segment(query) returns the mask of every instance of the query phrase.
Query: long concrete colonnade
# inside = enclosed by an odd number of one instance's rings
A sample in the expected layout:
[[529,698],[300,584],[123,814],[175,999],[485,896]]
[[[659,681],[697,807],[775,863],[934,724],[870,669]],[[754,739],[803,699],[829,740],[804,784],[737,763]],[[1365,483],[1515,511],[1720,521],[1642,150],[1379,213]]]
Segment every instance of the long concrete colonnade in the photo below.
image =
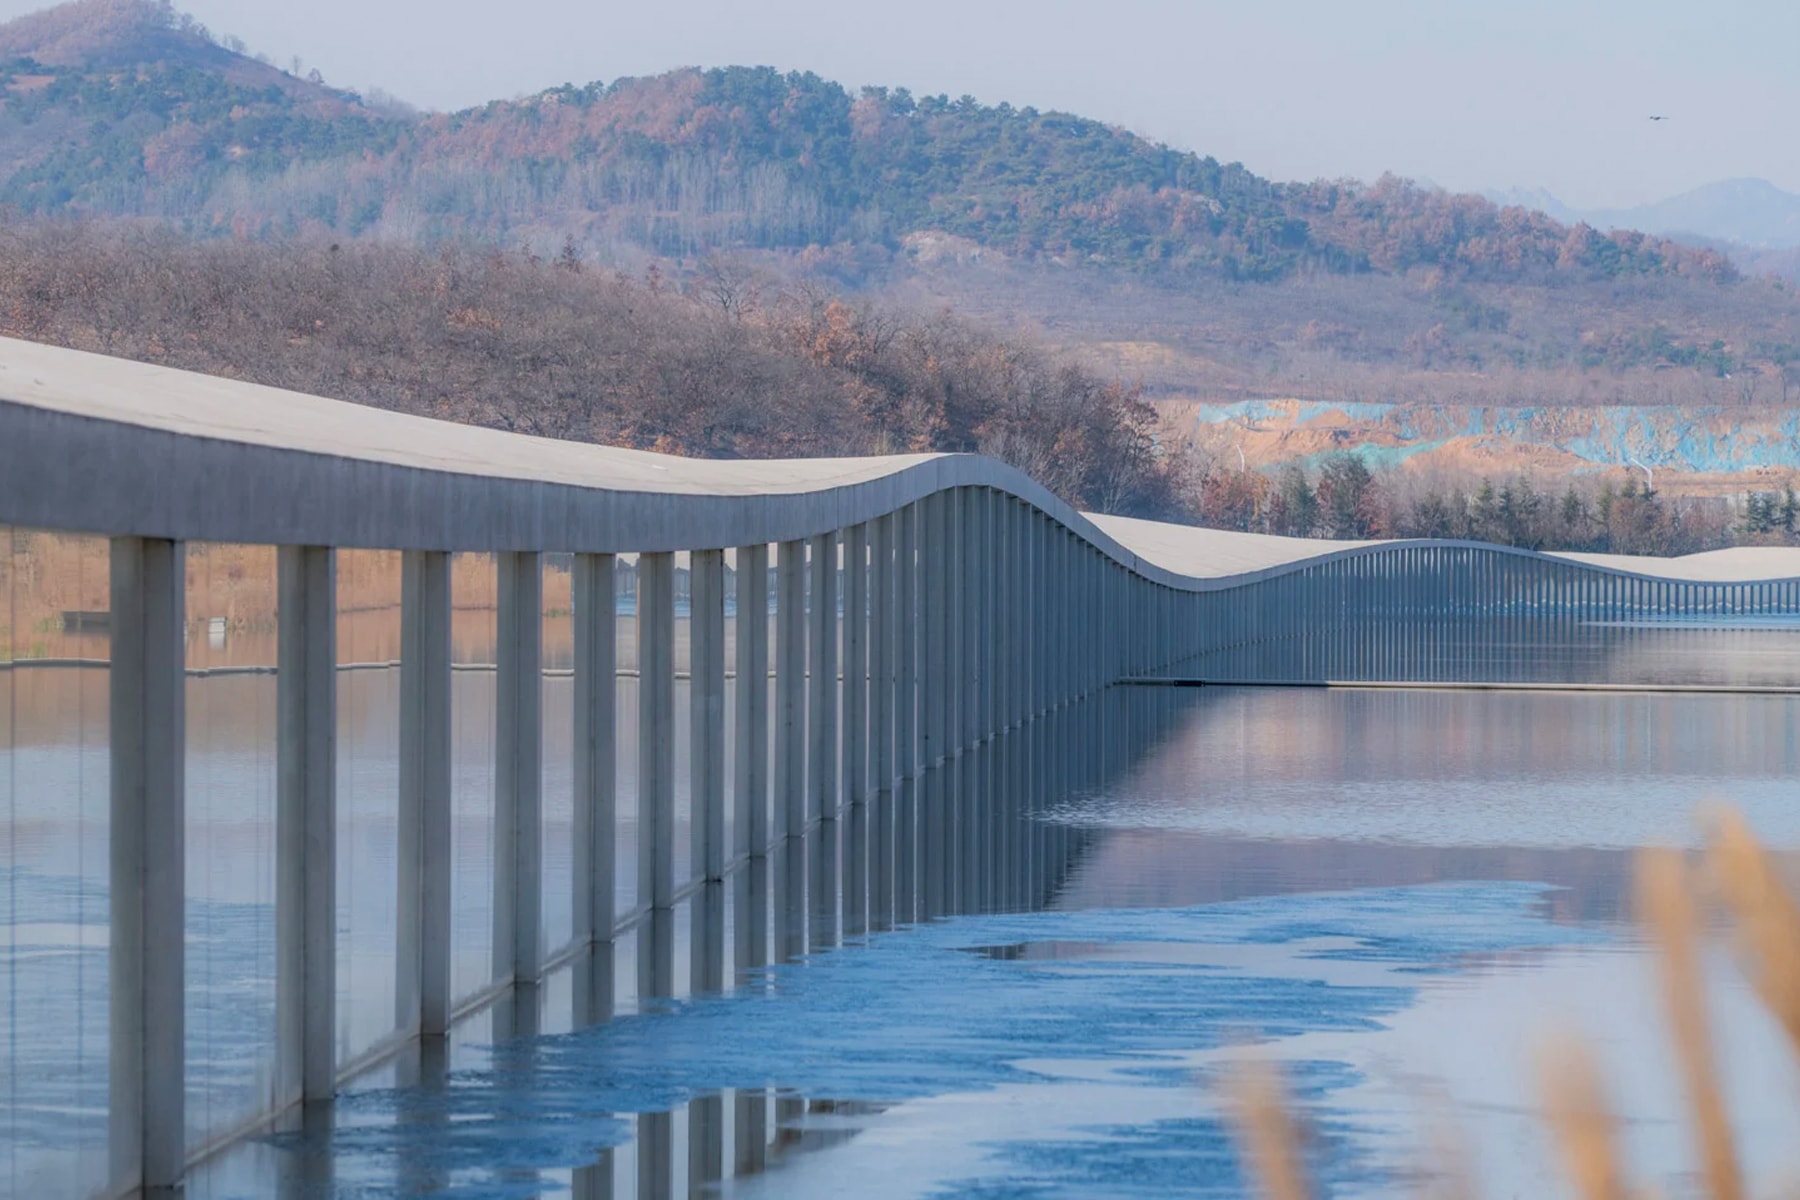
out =
[[[1096,698],[1119,682],[1177,672],[1231,649],[1302,643],[1301,674],[1358,660],[1368,611],[1419,616],[1436,607],[1483,606],[1633,604],[1740,585],[1639,579],[1615,566],[1427,543],[1332,548],[1085,517],[1006,465],[969,455],[760,463],[701,462],[495,433],[65,351],[0,340],[0,523],[111,537],[110,1178],[117,1187],[174,1187],[211,1144],[192,1144],[184,1116],[184,545],[192,540],[278,546],[276,1067],[270,1112],[322,1102],[372,1055],[344,1057],[337,1034],[337,551],[348,546],[403,551],[395,1036],[374,1049],[443,1036],[463,1011],[635,930],[644,993],[673,989],[672,912],[690,903],[693,987],[724,985],[726,888],[737,897],[731,962],[760,963],[908,920],[1040,901],[1080,845],[1080,832],[1033,818],[1066,784],[1098,784],[1118,746],[1082,727]],[[450,991],[450,554],[495,553],[498,565],[492,946],[496,986],[472,1001]],[[542,888],[542,589],[546,553],[573,555],[573,939],[546,946]],[[628,912],[615,905],[618,630],[614,589],[622,555],[635,561],[638,901]],[[677,554],[688,556],[690,877],[676,874]],[[1794,579],[1740,594],[1792,612]],[[1252,561],[1230,565],[1229,547],[1253,544]],[[727,658],[728,591],[735,610],[735,647]],[[743,918],[766,903],[772,923]]]
[[[1170,638],[1181,577],[1147,564],[1017,471],[972,455],[780,463],[704,463],[498,434],[42,347],[0,343],[0,524],[110,537],[109,1177],[117,1189],[173,1187],[221,1138],[196,1143],[186,1117],[184,906],[186,543],[225,542],[277,546],[276,1049],[271,1111],[329,1100],[345,1077],[409,1040],[440,1038],[464,1011],[635,930],[644,995],[673,991],[672,912],[690,903],[693,987],[723,985],[724,888],[740,888],[740,914],[766,902],[772,923],[737,919],[733,962],[762,963],[898,922],[1040,901],[1080,841],[1072,829],[1029,819],[1065,779],[1094,783],[1103,741],[1069,725],[1069,715],[1115,682],[1195,651],[1195,641]],[[347,1059],[338,1032],[338,551],[346,546],[402,551],[395,1037]],[[494,553],[498,571],[492,940],[495,987],[460,1002],[451,994],[451,554]],[[546,553],[571,554],[574,640],[574,933],[566,946],[546,945],[542,889],[542,592]],[[637,906],[615,906],[617,572],[623,556],[635,565]],[[690,878],[676,878],[676,554],[688,557]],[[735,582],[735,651],[727,662],[727,578]],[[734,754],[727,759],[726,688],[736,689]]]

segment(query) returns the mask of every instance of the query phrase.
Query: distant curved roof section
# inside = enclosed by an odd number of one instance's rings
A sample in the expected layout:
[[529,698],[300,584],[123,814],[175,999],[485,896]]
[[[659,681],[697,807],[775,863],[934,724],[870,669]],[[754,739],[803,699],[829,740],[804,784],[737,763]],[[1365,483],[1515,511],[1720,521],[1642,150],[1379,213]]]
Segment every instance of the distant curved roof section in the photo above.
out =
[[1551,556],[1618,571],[1650,575],[1667,580],[1689,582],[1757,582],[1800,578],[1800,547],[1759,546],[1726,548],[1677,557],[1650,557],[1562,552]]
[[1381,541],[1348,541],[1290,537],[1223,530],[1092,513],[1086,513],[1089,520],[1140,557],[1170,571],[1199,578],[1218,579],[1268,571],[1343,552],[1386,544]]
[[[1363,549],[1387,546],[1447,544],[1417,541],[1385,540],[1337,540],[1288,537],[1214,529],[1089,513],[1088,520],[1143,559],[1169,571],[1201,579],[1227,579],[1238,576],[1254,576]],[[1800,578],[1800,547],[1733,547],[1677,557],[1634,556],[1613,554],[1513,551],[1522,555],[1557,558],[1609,571],[1676,582],[1730,583],[1763,582]],[[1456,542],[1457,545],[1490,547],[1485,543]]]

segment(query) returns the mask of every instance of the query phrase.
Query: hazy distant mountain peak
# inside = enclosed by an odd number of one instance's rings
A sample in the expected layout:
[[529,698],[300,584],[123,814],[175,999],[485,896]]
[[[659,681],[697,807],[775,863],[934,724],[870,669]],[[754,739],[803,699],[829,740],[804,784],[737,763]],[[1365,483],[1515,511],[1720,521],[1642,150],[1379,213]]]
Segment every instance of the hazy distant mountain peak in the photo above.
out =
[[1678,274],[1728,283],[1733,270],[1720,254],[1653,239],[1567,228],[1546,214],[1503,214],[1487,201],[1397,179],[1284,183],[1078,115],[875,87],[852,90],[812,73],[733,65],[544,91],[530,98],[415,119],[390,113],[242,54],[167,5],[143,0],[80,0],[0,26],[0,204],[21,212],[157,217],[193,230],[279,238],[299,234],[435,241],[478,239],[612,247],[614,255],[697,259],[715,251],[753,250],[831,260],[850,278],[896,261],[914,234],[956,238],[983,251],[982,261],[1077,263],[1169,277],[1277,280],[1303,273],[1416,275],[1421,281]]
[[1487,199],[1503,208],[1514,207],[1542,213],[1564,224],[1573,224],[1580,219],[1579,215],[1546,189],[1517,187],[1501,190],[1489,190],[1482,193]]
[[178,60],[222,66],[233,56],[213,44],[204,28],[173,9],[166,0],[73,0],[0,24],[0,60],[30,59],[45,66],[92,69],[155,61]]
[[1606,209],[1572,209],[1542,188],[1516,188],[1484,192],[1492,202],[1537,210],[1567,224],[1582,220],[1598,229],[1627,229],[1709,243],[1729,243],[1757,249],[1780,249],[1800,247],[1800,196],[1787,192],[1761,178],[1736,178],[1711,183],[1673,197],[1633,207]]

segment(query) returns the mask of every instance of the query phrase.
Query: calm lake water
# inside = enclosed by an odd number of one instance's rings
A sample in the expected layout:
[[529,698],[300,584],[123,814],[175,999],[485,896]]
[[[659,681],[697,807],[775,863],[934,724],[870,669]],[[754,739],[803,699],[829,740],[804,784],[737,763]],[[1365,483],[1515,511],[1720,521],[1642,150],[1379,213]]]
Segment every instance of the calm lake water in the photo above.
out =
[[[1159,688],[1168,733],[1122,779],[1059,807],[1054,818],[1099,831],[1091,849],[1045,912],[968,915],[882,935],[759,974],[749,986],[576,1029],[578,1000],[547,1000],[537,1018],[548,1035],[509,1041],[492,1021],[471,1027],[422,1086],[400,1069],[348,1097],[336,1133],[289,1137],[222,1160],[198,1194],[255,1195],[251,1172],[285,1171],[291,1194],[864,1196],[1244,1196],[1214,1085],[1250,1042],[1284,1063],[1314,1134],[1315,1165],[1334,1196],[1392,1195],[1425,1161],[1422,1147],[1454,1130],[1490,1196],[1551,1195],[1554,1172],[1535,1110],[1534,1057],[1552,1033],[1574,1031],[1599,1048],[1640,1170],[1678,1192],[1691,1167],[1647,955],[1627,919],[1632,847],[1696,841],[1695,812],[1710,801],[1737,804],[1772,845],[1800,849],[1800,696]],[[1800,1166],[1791,1134],[1800,1076],[1773,1027],[1722,955],[1711,964],[1715,1020],[1729,1093],[1755,1176]]]
[[[1214,1099],[1216,1082],[1251,1042],[1286,1064],[1333,1196],[1394,1194],[1440,1127],[1458,1131],[1490,1196],[1548,1195],[1552,1171],[1534,1110],[1533,1053],[1554,1030],[1574,1030],[1600,1048],[1635,1162],[1676,1193],[1690,1166],[1646,955],[1627,920],[1631,849],[1650,842],[1694,843],[1700,808],[1729,801],[1777,848],[1800,850],[1800,695],[1117,688],[1107,700],[1154,734],[1152,747],[1097,793],[1059,798],[1050,819],[1093,833],[1088,851],[1042,912],[973,914],[882,934],[755,973],[728,995],[639,1004],[633,985],[637,934],[604,962],[576,962],[532,996],[468,1018],[441,1057],[401,1056],[357,1080],[326,1127],[281,1130],[212,1159],[189,1188],[198,1197],[643,1195],[1059,1197],[1246,1194]],[[0,1004],[0,1195],[66,1194],[45,1181],[93,1178],[105,1128],[105,671],[19,670],[1,690],[0,800],[9,988]],[[264,1097],[273,1014],[273,678],[254,674],[195,679],[190,686],[190,1122],[196,1142],[228,1129]],[[395,671],[348,671],[342,682],[340,1026],[347,1056],[377,1043],[391,1027]],[[1756,1177],[1800,1167],[1792,1136],[1800,1072],[1724,956],[1712,962],[1716,1024],[1731,1099]],[[471,996],[488,980],[492,674],[456,674],[456,991]],[[1614,662],[1698,665],[1706,682],[1795,683],[1800,632],[1646,632]],[[566,735],[546,740],[546,900],[552,941],[568,924]],[[621,762],[620,903],[634,893],[630,762]],[[545,679],[547,723],[567,729],[567,678]],[[683,992],[685,911],[671,932]],[[345,648],[350,661],[385,660],[379,646]],[[621,680],[621,713],[634,712],[634,681]]]

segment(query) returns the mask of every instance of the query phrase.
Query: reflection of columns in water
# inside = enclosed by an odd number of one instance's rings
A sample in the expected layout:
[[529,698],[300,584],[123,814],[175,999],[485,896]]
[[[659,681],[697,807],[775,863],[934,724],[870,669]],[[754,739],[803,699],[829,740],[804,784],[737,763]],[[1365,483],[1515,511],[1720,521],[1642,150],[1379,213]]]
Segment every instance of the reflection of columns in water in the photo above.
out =
[[[285,1152],[275,1156],[273,1193],[277,1200],[314,1200],[334,1193],[334,1157],[331,1143],[335,1122],[335,1107],[328,1103],[305,1104],[284,1116],[277,1129],[291,1138]],[[412,1194],[429,1194],[433,1187],[442,1188],[441,1175],[430,1162],[420,1162],[408,1156],[397,1164],[397,1181],[404,1191],[409,1180],[417,1179],[421,1182]],[[419,1094],[422,1110],[433,1104],[438,1098]],[[420,1120],[431,1119],[421,1111]],[[409,1141],[409,1147],[422,1144]]]
[[[525,1043],[541,1033],[544,997],[540,985],[533,983],[516,985],[500,992],[489,1012],[493,1031],[494,1055],[504,1060],[504,1068],[494,1073],[501,1086],[516,1097],[506,1106],[527,1110],[538,1090],[535,1049]],[[499,1178],[509,1186],[505,1190],[527,1191],[541,1178],[537,1171],[527,1168],[515,1168],[499,1172]]]
[[706,1186],[724,1179],[724,1096],[715,1093],[690,1100],[687,1111],[688,1159],[688,1195],[698,1195]]
[[674,1114],[669,1112],[640,1113],[637,1118],[637,1195],[640,1200],[668,1200],[674,1193]]
[[760,1173],[766,1168],[768,1141],[768,1092],[760,1089],[740,1089],[733,1093],[733,1123],[734,1141],[733,1170],[737,1176],[746,1176]]
[[[578,955],[570,965],[572,993],[572,1023],[577,1028],[600,1024],[613,1018],[616,998],[614,946],[611,941],[605,941]],[[610,1147],[600,1152],[595,1162],[575,1169],[572,1175],[572,1193],[576,1200],[610,1200],[613,1194],[614,1152]]]

